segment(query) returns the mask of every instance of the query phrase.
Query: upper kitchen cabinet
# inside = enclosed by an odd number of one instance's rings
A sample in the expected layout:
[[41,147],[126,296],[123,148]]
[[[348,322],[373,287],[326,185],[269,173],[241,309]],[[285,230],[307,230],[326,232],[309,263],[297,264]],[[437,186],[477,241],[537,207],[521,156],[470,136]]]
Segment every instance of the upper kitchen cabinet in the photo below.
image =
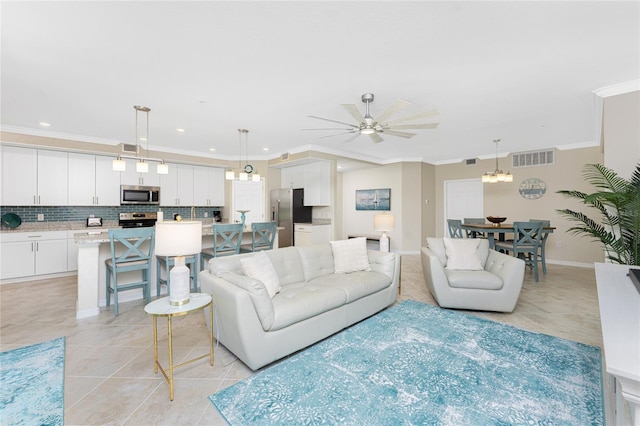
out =
[[194,206],[194,166],[190,165],[169,163],[169,173],[165,175],[161,175],[160,184],[161,189],[160,198],[160,204],[163,206]]
[[194,206],[224,206],[224,189],[225,181],[223,168],[200,166],[193,166],[194,186]]
[[69,200],[69,205],[80,206],[89,206],[93,205],[102,206],[116,206],[120,204],[119,195],[120,173],[112,170],[112,163],[113,157],[87,154],[69,153],[69,168],[68,172]]
[[314,162],[288,167],[281,169],[281,184],[283,187],[296,188],[303,188],[305,196],[304,201],[304,206],[326,206],[330,205],[330,195],[331,191],[330,176],[330,172],[331,162],[319,160]]
[[37,205],[50,206],[67,205],[68,199],[67,177],[68,169],[68,152],[35,149],[10,146],[2,146],[2,205],[30,206]]
[[[126,159],[126,171],[120,173],[120,184],[127,185],[160,186],[160,176],[157,172],[157,166],[158,162],[148,161],[144,161],[148,163],[148,173],[138,173],[136,170],[136,164],[139,159]],[[169,168],[169,173],[171,173],[171,165]]]

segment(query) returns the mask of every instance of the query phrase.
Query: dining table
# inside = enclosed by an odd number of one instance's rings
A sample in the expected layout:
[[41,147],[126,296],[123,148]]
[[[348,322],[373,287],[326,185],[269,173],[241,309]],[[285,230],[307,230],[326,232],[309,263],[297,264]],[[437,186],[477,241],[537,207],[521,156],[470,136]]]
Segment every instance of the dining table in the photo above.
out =
[[[484,224],[462,224],[461,226],[463,230],[470,231],[472,238],[476,238],[480,234],[486,234],[489,241],[489,247],[493,250],[495,247],[495,234],[498,234],[498,241],[504,241],[506,234],[514,233],[514,227],[513,223],[501,223],[497,224],[489,223]],[[547,234],[549,233],[553,233],[556,228],[551,226],[543,227],[543,233]]]

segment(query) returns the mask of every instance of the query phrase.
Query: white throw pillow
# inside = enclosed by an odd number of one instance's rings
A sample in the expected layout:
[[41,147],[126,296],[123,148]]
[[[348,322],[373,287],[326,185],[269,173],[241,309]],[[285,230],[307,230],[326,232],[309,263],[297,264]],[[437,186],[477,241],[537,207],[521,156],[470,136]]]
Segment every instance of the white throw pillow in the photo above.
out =
[[367,251],[366,238],[361,237],[344,240],[334,241],[330,241],[332,249],[334,261],[334,267],[335,273],[348,273],[358,271],[371,271]]
[[443,238],[447,258],[446,269],[459,270],[483,270],[477,251],[480,241],[477,239],[461,239]]
[[242,269],[245,275],[258,280],[264,284],[270,297],[273,298],[281,289],[279,278],[268,256],[263,252],[258,252],[253,256],[240,259]]

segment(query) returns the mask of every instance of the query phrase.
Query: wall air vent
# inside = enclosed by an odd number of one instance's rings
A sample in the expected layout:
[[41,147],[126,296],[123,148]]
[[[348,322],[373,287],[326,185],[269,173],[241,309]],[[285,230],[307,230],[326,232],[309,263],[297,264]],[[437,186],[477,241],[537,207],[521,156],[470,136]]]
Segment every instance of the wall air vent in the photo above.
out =
[[123,143],[121,143],[121,148],[124,153],[138,154],[138,145]]
[[476,164],[476,159],[466,159],[465,162],[466,165],[472,165]]
[[525,167],[547,165],[553,165],[555,161],[554,149],[551,150],[537,151],[521,153],[517,153],[513,154],[512,166],[515,168],[518,167]]
[[288,160],[289,158],[289,153],[285,153],[281,154],[281,160]]

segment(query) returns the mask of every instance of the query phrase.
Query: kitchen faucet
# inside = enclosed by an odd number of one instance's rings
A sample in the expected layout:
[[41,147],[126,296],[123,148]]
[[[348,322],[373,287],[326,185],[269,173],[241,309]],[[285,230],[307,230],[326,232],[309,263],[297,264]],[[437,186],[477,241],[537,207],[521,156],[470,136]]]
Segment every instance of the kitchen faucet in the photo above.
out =
[[192,205],[190,213],[191,217],[191,219],[192,221],[195,217],[195,211],[196,207]]

